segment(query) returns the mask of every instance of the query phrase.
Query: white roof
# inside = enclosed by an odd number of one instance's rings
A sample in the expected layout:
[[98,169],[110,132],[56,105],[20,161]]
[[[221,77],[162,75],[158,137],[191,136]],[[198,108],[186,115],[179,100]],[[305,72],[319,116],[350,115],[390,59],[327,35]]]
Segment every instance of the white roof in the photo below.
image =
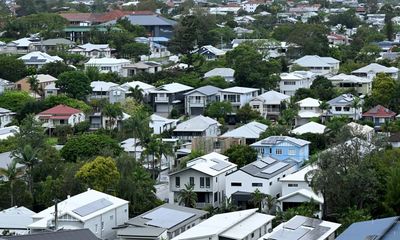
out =
[[[192,160],[187,163],[187,168],[183,169],[182,171],[189,169],[193,169],[211,176],[216,176],[227,171],[234,169],[236,169],[237,165],[233,163],[229,162],[228,157],[224,155],[214,152],[209,153],[198,158]],[[217,167],[215,166],[221,166],[221,168]]]
[[159,92],[164,92],[175,93],[184,91],[188,91],[193,89],[194,88],[180,83],[169,83],[171,84],[167,84],[163,85],[155,90],[150,91],[155,93]]
[[264,103],[272,105],[278,105],[284,100],[290,99],[290,96],[272,90],[267,92],[266,92],[254,98],[253,99],[253,100],[258,99],[262,100]]
[[203,48],[207,49],[209,51],[218,56],[224,55],[225,53],[226,52],[222,50],[215,47],[211,45],[206,45],[201,48]]
[[122,59],[110,58],[105,57],[103,58],[91,58],[87,63],[86,61],[85,65],[96,65],[117,64],[129,64],[130,62],[130,61],[126,59]]
[[[128,201],[94,190],[90,189],[86,191],[74,196],[68,198],[63,201],[58,203],[58,209],[60,217],[67,214],[83,222],[88,220],[99,215],[121,206],[128,204]],[[41,229],[48,228],[48,224],[54,219],[54,206],[52,206],[32,216],[35,219],[42,219],[29,225],[28,227],[31,228]],[[104,207],[96,211],[90,213],[84,216],[81,216],[73,211],[78,209],[94,202],[104,199],[112,204]]]
[[235,70],[230,68],[215,68],[205,73],[204,76],[206,78],[216,76],[229,77],[233,77],[235,72]]
[[81,45],[77,46],[77,47],[70,50],[70,51],[74,51],[79,50],[75,48],[77,48],[80,48],[85,51],[88,52],[95,50],[101,51],[108,50],[110,49],[109,44],[95,44],[88,43]]
[[111,87],[119,86],[118,85],[118,84],[110,82],[98,81],[94,81],[89,85],[92,87],[92,91],[96,91],[94,92],[101,91],[105,91],[105,92],[109,91]]
[[27,208],[22,206],[20,207],[15,206],[10,208],[0,211],[0,229],[27,229],[27,226],[32,223],[32,216],[36,213]]
[[305,182],[305,177],[308,172],[315,170],[318,168],[316,165],[307,165],[297,171],[286,176],[280,179],[281,182]]
[[253,88],[241,87],[235,86],[237,87],[232,87],[221,90],[219,91],[223,92],[236,93],[243,94],[257,91],[260,89]]
[[316,194],[316,193],[311,190],[307,189],[300,189],[298,190],[293,192],[279,198],[278,201],[281,201],[292,197],[293,196],[297,195],[301,195],[311,200],[311,199],[318,203],[322,204],[324,203],[324,199]]
[[281,80],[299,80],[310,79],[314,77],[316,75],[312,72],[308,71],[293,71],[295,72],[285,73],[281,73],[280,76]]
[[204,115],[199,115],[181,123],[177,125],[175,130],[173,131],[176,132],[181,132],[202,131],[206,130],[210,126],[215,124],[219,126],[219,122],[209,117],[203,116]]
[[63,59],[57,56],[52,56],[46,53],[35,51],[36,52],[31,52],[17,59],[20,59],[24,61],[29,61],[36,62],[44,64],[46,63],[59,61],[63,61]]
[[[241,236],[247,232],[247,235],[251,233],[254,226],[262,223],[256,221],[259,220],[271,220],[275,217],[267,215],[265,215],[269,217],[260,217],[257,213],[254,219],[252,216],[256,214],[257,209],[250,209],[248,210],[238,211],[220,214],[215,215],[207,219],[195,226],[189,229],[172,239],[173,240],[196,239],[205,238],[209,236],[221,235],[222,236],[226,233],[230,236],[234,236],[236,233],[235,239]],[[253,223],[246,221],[247,218],[252,218]],[[242,224],[241,226],[237,226],[238,224]],[[245,226],[250,227],[246,229]],[[263,222],[264,225],[267,222]]]
[[166,124],[173,122],[177,122],[180,120],[178,119],[170,119],[154,114],[153,113],[150,117],[150,123],[153,122],[164,122]]
[[58,79],[48,74],[37,74],[36,76],[39,82],[40,83],[53,82],[58,80]]
[[11,42],[15,44],[19,47],[27,47],[31,44],[34,43],[28,39],[31,39],[27,37],[26,38],[22,38]]
[[285,141],[286,142],[292,143],[292,144],[300,146],[304,146],[310,144],[310,142],[305,140],[291,137],[287,136],[271,136],[266,138],[252,144],[250,145],[253,146],[274,146],[280,144]]
[[52,83],[48,84],[46,87],[45,85],[45,90],[59,90],[59,88],[57,88],[55,83]]
[[227,132],[220,136],[223,137],[241,138],[252,139],[257,139],[261,136],[259,135],[264,132],[268,127],[267,125],[254,121],[237,128]]
[[319,107],[321,102],[320,100],[309,97],[307,98],[306,98],[297,102],[297,104],[301,107]]
[[387,73],[396,73],[400,70],[398,68],[394,67],[387,67],[376,63],[372,63],[364,67],[358,69],[352,72],[353,73],[367,73],[371,72],[378,73],[382,72]]
[[333,76],[329,78],[328,79],[332,81],[338,81],[348,83],[368,83],[372,82],[372,80],[367,78],[360,77],[353,75],[349,75],[342,73],[335,76]]
[[300,110],[298,113],[298,117],[301,118],[309,118],[320,117],[321,115],[321,113],[309,110]]
[[304,67],[330,67],[333,65],[331,64],[336,64],[340,62],[340,61],[330,57],[322,57],[315,55],[307,55],[303,57],[294,61],[294,63]]
[[[144,149],[140,144],[140,140],[138,139],[135,140],[135,138],[128,138],[120,143],[121,147],[123,148],[125,152],[143,152],[144,150]],[[135,148],[135,144],[136,142],[136,146]]]
[[305,124],[292,130],[291,132],[294,134],[299,135],[306,133],[323,134],[326,128],[327,127],[323,125],[315,122],[309,122]]
[[133,88],[135,88],[137,86],[144,91],[148,91],[156,88],[152,85],[139,81],[131,81],[133,82],[128,82],[121,85],[122,88],[126,88],[127,90],[132,87]]

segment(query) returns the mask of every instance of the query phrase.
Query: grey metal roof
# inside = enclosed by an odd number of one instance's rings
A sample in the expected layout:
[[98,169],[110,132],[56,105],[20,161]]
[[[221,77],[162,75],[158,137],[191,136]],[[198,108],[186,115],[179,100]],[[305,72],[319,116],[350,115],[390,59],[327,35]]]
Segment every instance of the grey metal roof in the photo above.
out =
[[205,85],[207,86],[200,87],[193,90],[184,94],[185,95],[189,95],[195,92],[198,92],[207,96],[214,95],[218,93],[221,89],[220,88],[209,85]]
[[55,240],[53,239],[62,240],[100,240],[88,229],[80,229],[76,230],[69,230],[54,232],[42,232],[35,234],[24,235],[10,236],[3,236],[1,237],[5,239],[18,240]]
[[360,222],[354,223],[349,227],[341,234],[335,239],[339,240],[360,240],[371,239],[394,240],[398,240],[400,235],[400,216],[395,216],[397,217],[392,217],[374,220]]
[[343,94],[335,98],[328,101],[328,104],[332,106],[347,106],[351,105],[354,100],[355,97],[351,94]]
[[[127,19],[134,25],[149,26],[172,26],[176,25],[177,22],[163,17],[158,15],[130,15],[125,17]],[[116,23],[116,20],[112,21],[108,22],[104,25],[112,25]]]
[[251,146],[273,146],[278,144],[284,141],[289,142],[295,145],[302,146],[306,146],[304,145],[310,144],[310,142],[305,140],[300,139],[287,136],[270,136],[270,137],[263,139],[255,143],[251,144]]
[[291,159],[286,159],[288,160],[282,161],[276,160],[270,157],[266,157],[268,158],[261,159],[251,163],[241,168],[240,170],[252,176],[260,178],[269,179],[279,174],[296,165],[296,162]]
[[123,237],[125,236],[130,238],[137,237],[142,237],[140,238],[147,237],[151,237],[155,238],[159,236],[164,232],[167,230],[163,228],[149,226],[143,227],[138,227],[126,226],[128,227],[118,229],[117,232],[118,237]]
[[88,215],[99,210],[107,207],[112,205],[114,204],[110,201],[104,198],[102,198],[82,206],[78,208],[73,210],[73,212],[83,217]]
[[67,39],[61,38],[55,38],[53,39],[49,39],[39,42],[35,43],[35,45],[53,46],[60,45],[72,45],[75,43]]

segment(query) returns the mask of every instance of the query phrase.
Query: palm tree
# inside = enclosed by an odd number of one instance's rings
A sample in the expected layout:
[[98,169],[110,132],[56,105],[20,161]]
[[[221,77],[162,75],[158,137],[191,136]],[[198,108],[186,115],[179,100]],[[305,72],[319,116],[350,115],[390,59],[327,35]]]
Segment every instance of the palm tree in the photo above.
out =
[[264,200],[266,205],[268,209],[268,213],[271,213],[275,211],[273,211],[274,209],[275,204],[276,206],[277,198],[268,194],[266,194]]
[[36,99],[36,95],[39,91],[39,81],[37,77],[37,75],[32,75],[28,77],[27,81],[30,85],[30,89],[34,94]]
[[152,137],[145,145],[145,149],[143,152],[147,157],[147,161],[148,167],[146,168],[150,169],[150,163],[149,156],[153,157],[152,158],[152,176],[154,180],[155,178],[155,157],[158,151],[159,146],[158,146],[159,144],[156,138]]
[[7,168],[0,168],[0,175],[2,175],[7,178],[8,181],[10,185],[10,205],[11,207],[15,205],[14,194],[14,185],[17,179],[23,174],[23,170],[21,168],[17,168],[17,161],[14,160],[10,163],[12,164],[7,165]]
[[166,159],[168,156],[172,156],[174,154],[173,147],[170,143],[164,142],[163,143],[162,139],[158,138],[157,141],[158,142],[157,147],[156,156],[159,162],[159,170],[161,173],[162,163],[162,159],[163,155]]
[[104,108],[103,109],[103,115],[109,118],[109,120],[108,122],[109,128],[107,129],[111,130],[117,120],[117,118],[122,117],[123,115],[122,109],[119,104],[113,103],[115,104],[106,104]]
[[194,186],[186,184],[185,185],[185,189],[180,190],[179,194],[178,192],[179,204],[181,205],[185,205],[183,206],[195,208],[196,206],[197,198],[197,194],[192,190],[194,190]]
[[324,123],[325,122],[327,117],[327,113],[330,107],[329,103],[325,102],[327,101],[322,101],[319,106],[320,110],[322,111],[324,115],[322,123]]
[[143,89],[141,89],[137,84],[134,88],[132,87],[129,88],[129,90],[130,94],[129,94],[136,102],[141,103],[144,101]]
[[27,169],[26,173],[27,173],[28,182],[28,186],[31,193],[32,195],[33,193],[33,177],[32,172],[34,167],[38,162],[37,156],[38,152],[38,151],[33,149],[31,145],[28,144],[23,147],[18,149],[12,153],[12,156],[16,162],[25,165]]
[[357,116],[358,110],[361,106],[361,101],[359,97],[354,97],[351,107],[354,108],[354,121],[358,120],[357,119]]
[[[127,120],[127,124],[131,127],[129,128],[132,132],[132,133],[134,140],[134,146],[136,147],[138,139],[141,143],[143,147],[144,144],[146,139],[148,139],[150,135],[149,118],[148,114],[144,111],[137,111],[136,114],[132,114],[130,118]],[[136,155],[134,155],[135,159],[136,161]]]
[[266,196],[264,193],[260,192],[261,191],[257,188],[251,195],[250,202],[255,206],[259,208],[259,212],[261,212],[262,208],[263,202]]

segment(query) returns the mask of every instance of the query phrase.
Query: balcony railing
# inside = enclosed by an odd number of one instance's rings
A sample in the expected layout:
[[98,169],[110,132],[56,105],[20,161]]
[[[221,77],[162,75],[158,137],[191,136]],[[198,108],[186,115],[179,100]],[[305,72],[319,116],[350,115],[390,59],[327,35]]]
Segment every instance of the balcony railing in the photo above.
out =
[[169,102],[169,97],[155,97],[155,102]]

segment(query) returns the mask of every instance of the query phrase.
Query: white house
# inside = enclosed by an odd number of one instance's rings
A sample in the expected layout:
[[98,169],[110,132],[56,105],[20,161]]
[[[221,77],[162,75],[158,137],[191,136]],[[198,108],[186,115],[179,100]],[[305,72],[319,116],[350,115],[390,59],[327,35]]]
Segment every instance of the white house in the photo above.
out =
[[185,96],[185,113],[189,115],[197,115],[204,114],[204,112],[208,104],[219,101],[219,96],[220,98],[219,91],[221,90],[220,88],[209,85],[205,86],[203,86],[195,89],[184,94]]
[[89,58],[104,58],[102,57],[110,58],[112,49],[110,48],[109,44],[97,44],[85,43],[87,44],[79,45],[77,46],[68,50],[69,53],[78,54],[82,55]]
[[368,65],[353,71],[352,70],[352,74],[361,77],[365,77],[372,80],[379,73],[383,73],[387,74],[393,78],[393,79],[397,80],[399,76],[398,73],[399,73],[399,69],[395,67],[387,67],[376,63],[372,63]]
[[152,90],[155,90],[155,87],[152,85],[139,81],[134,81],[130,82],[127,82],[121,85],[121,87],[128,91],[130,91],[130,88],[135,89],[135,88],[139,88],[142,92],[144,99],[146,102],[149,101],[149,95]]
[[328,116],[345,116],[354,120],[357,120],[361,118],[362,114],[362,109],[361,104],[358,108],[354,108],[353,105],[355,98],[352,94],[343,94],[327,102],[330,106],[330,108],[327,113]]
[[144,144],[141,144],[139,139],[131,138],[127,138],[129,139],[126,139],[121,142],[120,141],[120,145],[124,152],[125,152],[129,155],[134,157],[136,159],[140,159],[145,148],[142,145]]
[[110,72],[114,72],[118,73],[118,75],[122,76],[124,71],[123,72],[123,67],[131,63],[130,62],[130,61],[126,59],[121,59],[102,57],[104,58],[92,58],[87,62],[85,64],[85,69],[89,68],[90,67],[97,67],[100,72],[105,73]]
[[278,205],[283,212],[291,208],[299,206],[304,203],[307,203],[312,201],[319,206],[319,212],[318,214],[321,218],[322,207],[324,200],[321,194],[314,192],[310,185],[311,177],[306,175],[318,168],[314,165],[307,165],[299,170],[280,179],[281,185],[281,190],[282,194],[280,198],[278,198]]
[[225,195],[226,191],[225,184],[226,174],[236,170],[237,166],[236,164],[229,162],[228,157],[218,153],[213,152],[187,162],[186,168],[177,171],[170,174],[169,198],[169,203],[177,204],[179,201],[179,192],[184,189],[186,184],[188,186],[193,185],[193,190],[197,195],[196,208],[203,208],[210,205],[214,207],[217,207],[225,201]]
[[179,119],[171,119],[165,118],[161,116],[154,114],[153,113],[150,117],[149,127],[152,129],[154,134],[160,134],[164,132],[172,129],[176,127],[176,126],[179,121]]
[[45,98],[49,97],[50,96],[58,95],[59,88],[58,87],[57,88],[55,83],[51,83],[46,86],[45,86],[44,90],[44,94]]
[[11,123],[13,119],[16,114],[17,113],[13,112],[10,110],[3,108],[0,107],[0,128],[4,128],[7,125]]
[[315,78],[316,74],[310,71],[293,71],[295,72],[285,73],[281,73],[280,75],[281,81],[280,79],[279,86],[280,92],[286,95],[293,96],[298,89],[303,88],[309,89],[311,86]]
[[[57,214],[58,218],[56,230],[63,229],[80,229],[87,228],[100,239],[115,239],[115,232],[113,228],[124,223],[128,220],[128,201],[94,190],[88,189],[88,190],[77,195],[69,197],[57,204]],[[55,205],[48,208],[32,216],[33,221],[34,222],[27,227],[33,232],[44,231],[54,226]]]
[[12,126],[8,127],[0,128],[0,140],[4,140],[10,137],[15,136],[16,133],[19,133],[19,127],[17,126]]
[[363,95],[368,95],[371,93],[372,89],[372,80],[371,78],[355,76],[356,75],[349,75],[341,73],[341,74],[336,75],[328,78],[332,83],[335,87],[345,90],[349,90],[354,89],[360,96]]
[[279,117],[282,103],[289,100],[290,96],[274,91],[275,90],[271,90],[269,91],[264,93],[252,99],[249,103],[253,110],[256,110],[260,112],[261,116],[273,119],[277,119]]
[[33,52],[31,52],[23,56],[18,58],[19,59],[23,61],[28,67],[33,67],[39,69],[45,64],[59,61],[63,61],[63,59],[57,56],[50,56],[49,54],[37,51]]
[[245,210],[219,214],[213,216],[174,238],[171,240],[188,240],[201,239],[216,240],[220,239],[239,240],[256,240],[266,233],[272,230],[272,220],[276,217],[266,214],[258,213],[256,209],[248,209],[250,210]]
[[226,81],[230,83],[234,82],[235,78],[234,79],[235,70],[230,68],[215,68],[209,71],[204,74],[204,78],[216,77],[217,76],[224,78],[225,80]]
[[296,118],[296,126],[299,126],[309,122],[312,118],[318,118],[322,115],[322,111],[319,107],[321,103],[321,101],[317,99],[314,99],[309,97],[299,101],[296,103],[300,108],[298,112],[298,116]]
[[326,127],[327,126],[314,122],[311,121],[292,130],[291,129],[291,133],[298,135],[307,134],[305,133],[320,134],[324,134]]
[[144,239],[165,240],[169,240],[183,232],[199,224],[208,212],[192,208],[166,203],[131,219],[125,223],[125,225],[118,228],[117,233],[118,239],[124,240],[135,239]]
[[322,57],[315,55],[307,55],[303,57],[294,61],[293,64],[300,65],[298,66],[303,67],[316,74],[320,75],[331,74],[335,74],[338,72],[339,68],[340,61],[331,57]]
[[268,126],[264,124],[254,121],[251,122],[227,132],[221,135],[220,138],[239,138],[239,139],[243,138],[245,139],[247,144],[253,143],[258,139],[259,139],[261,134],[265,131],[267,130]]
[[118,84],[110,82],[98,81],[94,81],[90,83],[90,84],[92,91],[89,97],[91,99],[109,99],[110,95],[110,89],[113,87],[118,86]]
[[251,99],[258,96],[258,89],[254,88],[240,87],[234,87],[228,88],[221,90],[220,91],[220,101],[226,101],[231,103],[232,104],[233,112],[234,112],[245,105],[245,104],[249,103]]
[[183,141],[190,141],[196,137],[217,137],[220,133],[220,123],[212,118],[201,115],[192,118],[177,125],[173,131],[173,135],[177,138]]
[[254,13],[259,5],[260,5],[260,2],[258,1],[248,0],[250,1],[245,1],[240,4],[243,10],[250,13]]
[[67,124],[71,126],[74,126],[79,123],[85,121],[85,114],[80,110],[66,106],[67,105],[58,105],[52,108],[51,108],[39,113],[36,115],[36,119],[40,120],[42,122],[42,126],[50,130],[50,129],[54,129],[56,126],[61,125]]
[[[281,240],[285,239],[296,240],[304,239],[311,240],[334,240],[336,236],[335,231],[342,225],[333,222],[325,221],[313,218],[296,215],[288,221],[280,224],[276,227],[270,232],[260,238],[260,239],[277,240]],[[287,238],[287,236],[292,236],[291,238]]]
[[161,71],[162,71],[162,66],[160,63],[153,61],[142,61],[140,62],[135,62],[137,63],[130,64],[123,66],[123,76],[125,77],[129,77],[133,76],[137,74],[144,73],[155,73]]
[[18,207],[14,206],[7,209],[0,211],[0,235],[1,237],[3,231],[9,231],[10,234],[23,235],[27,234],[29,233],[28,229],[28,225],[32,223],[32,216],[36,213],[27,208],[22,206]]
[[279,180],[287,175],[296,171],[296,165],[298,164],[290,160],[286,161],[281,161],[268,157],[260,159],[245,166],[244,166],[236,171],[231,173],[226,176],[226,194],[227,198],[231,198],[233,203],[239,206],[247,207],[253,192],[258,189],[262,193],[277,197],[278,199],[281,195],[281,183]]

